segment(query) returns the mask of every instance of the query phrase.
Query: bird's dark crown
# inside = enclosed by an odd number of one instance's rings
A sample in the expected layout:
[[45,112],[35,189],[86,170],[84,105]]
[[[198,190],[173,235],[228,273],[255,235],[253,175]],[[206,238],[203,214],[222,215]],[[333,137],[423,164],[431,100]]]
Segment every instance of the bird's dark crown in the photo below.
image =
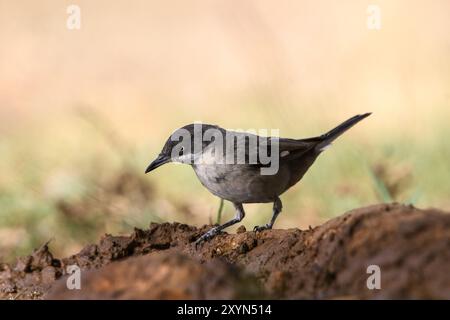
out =
[[169,156],[171,153],[173,148],[181,142],[186,136],[191,139],[191,150],[185,150],[185,152],[194,153],[194,143],[195,135],[200,134],[200,141],[202,141],[202,148],[205,148],[211,141],[204,141],[203,137],[206,131],[210,129],[215,129],[219,130],[223,132],[224,130],[218,126],[209,124],[197,123],[192,123],[194,124],[189,124],[182,127],[174,131],[171,135],[167,140],[161,152],[161,154]]

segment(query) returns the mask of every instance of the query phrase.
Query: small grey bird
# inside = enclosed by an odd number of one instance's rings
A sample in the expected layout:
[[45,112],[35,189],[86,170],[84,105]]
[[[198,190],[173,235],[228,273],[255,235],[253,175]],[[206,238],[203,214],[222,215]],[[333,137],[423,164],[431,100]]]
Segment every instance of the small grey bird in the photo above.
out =
[[[250,133],[230,131],[214,125],[202,124],[191,124],[176,130],[169,138],[157,158],[149,165],[145,171],[147,173],[168,162],[178,162],[190,164],[194,170],[201,183],[213,194],[225,200],[232,202],[236,210],[236,216],[231,220],[219,226],[214,227],[197,239],[196,244],[212,238],[225,228],[241,221],[245,215],[243,204],[248,203],[273,203],[273,212],[270,222],[265,225],[255,227],[254,232],[272,228],[277,217],[283,208],[279,196],[299,181],[314,162],[320,153],[324,150],[339,136],[364,118],[368,117],[371,113],[354,116],[323,135],[304,139],[294,139],[258,136]],[[271,166],[276,169],[270,171]]]

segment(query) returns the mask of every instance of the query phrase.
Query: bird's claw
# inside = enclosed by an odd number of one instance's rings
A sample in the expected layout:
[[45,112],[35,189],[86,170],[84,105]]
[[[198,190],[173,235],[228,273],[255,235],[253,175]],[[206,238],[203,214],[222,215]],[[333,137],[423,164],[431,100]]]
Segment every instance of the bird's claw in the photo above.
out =
[[254,232],[260,232],[262,231],[271,229],[271,226],[268,224],[261,226],[255,226],[253,229]]
[[199,245],[206,241],[208,241],[212,239],[213,237],[217,235],[218,231],[214,228],[205,233],[201,236],[195,241],[195,245],[196,249],[197,249]]

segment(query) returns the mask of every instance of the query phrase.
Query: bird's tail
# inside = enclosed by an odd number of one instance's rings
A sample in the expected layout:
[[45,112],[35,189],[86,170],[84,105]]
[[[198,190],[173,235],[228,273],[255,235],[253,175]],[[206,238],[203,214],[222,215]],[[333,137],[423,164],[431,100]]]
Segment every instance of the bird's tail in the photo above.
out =
[[316,145],[316,150],[322,151],[328,146],[337,138],[346,131],[352,127],[357,123],[372,114],[370,113],[366,113],[361,115],[357,115],[345,121],[344,122],[328,132],[324,134],[317,138],[321,141]]

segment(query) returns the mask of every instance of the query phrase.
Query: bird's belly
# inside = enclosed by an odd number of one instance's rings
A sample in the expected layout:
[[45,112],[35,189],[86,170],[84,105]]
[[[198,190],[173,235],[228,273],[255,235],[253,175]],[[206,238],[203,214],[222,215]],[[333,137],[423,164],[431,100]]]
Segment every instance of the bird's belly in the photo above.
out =
[[237,203],[255,203],[272,202],[278,196],[286,190],[289,179],[286,171],[281,169],[274,175],[262,175],[259,168],[250,167],[246,165],[221,165],[201,164],[193,167],[200,181],[210,192],[219,197]]

